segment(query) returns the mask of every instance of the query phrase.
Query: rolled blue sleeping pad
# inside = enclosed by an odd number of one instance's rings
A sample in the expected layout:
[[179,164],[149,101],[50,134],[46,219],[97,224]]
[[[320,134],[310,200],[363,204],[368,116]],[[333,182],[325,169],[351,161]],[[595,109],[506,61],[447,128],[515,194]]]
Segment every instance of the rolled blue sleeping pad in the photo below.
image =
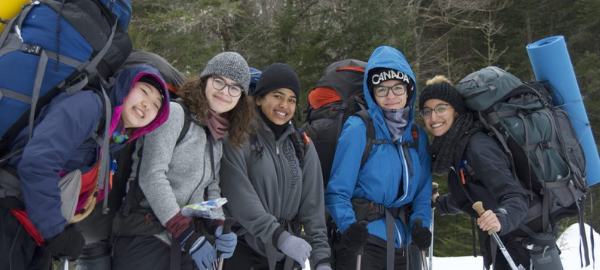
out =
[[527,45],[526,47],[535,76],[538,81],[548,80],[554,89],[553,98],[554,105],[561,105],[564,110],[568,113],[576,133],[581,143],[584,150],[586,161],[586,182],[590,186],[600,182],[600,160],[598,151],[582,98],[575,74],[573,66],[570,59],[565,40],[563,36],[552,36],[540,40]]

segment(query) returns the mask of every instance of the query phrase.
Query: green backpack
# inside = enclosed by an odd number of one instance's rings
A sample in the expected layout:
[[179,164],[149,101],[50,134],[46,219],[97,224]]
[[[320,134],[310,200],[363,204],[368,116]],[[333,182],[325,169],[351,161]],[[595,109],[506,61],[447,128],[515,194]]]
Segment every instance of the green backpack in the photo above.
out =
[[552,229],[550,225],[564,218],[578,215],[580,227],[584,243],[586,238],[583,229],[583,215],[584,201],[589,189],[585,180],[585,158],[583,150],[566,112],[552,103],[552,89],[549,84],[542,82],[523,83],[513,75],[497,67],[490,66],[470,74],[461,80],[456,87],[465,101],[466,105],[483,125],[488,134],[498,141],[509,158],[513,175],[531,195],[530,208],[528,215],[516,233],[526,237],[538,233],[547,233]]

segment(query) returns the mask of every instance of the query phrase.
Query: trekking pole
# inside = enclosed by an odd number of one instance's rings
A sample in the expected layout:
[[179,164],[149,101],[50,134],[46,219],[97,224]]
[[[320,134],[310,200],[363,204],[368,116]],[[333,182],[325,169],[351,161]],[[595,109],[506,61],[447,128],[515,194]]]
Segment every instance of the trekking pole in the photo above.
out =
[[68,257],[61,257],[61,259],[63,262],[63,270],[69,270],[69,261]]
[[[422,269],[423,269],[427,270],[428,268],[426,257],[425,250],[420,250],[417,245],[417,247],[416,252],[413,251],[415,246],[413,243],[409,243],[407,247],[407,255],[408,253],[407,260],[407,268],[412,269],[418,269],[419,265],[418,267],[414,262],[412,267],[410,267],[409,259],[408,259],[410,256],[414,256],[412,259],[416,261],[417,259],[421,259]],[[415,228],[421,228],[423,227],[422,220],[423,219],[417,218],[413,220]]]
[[[236,219],[234,218],[227,217],[224,222],[222,234],[226,234],[231,232],[231,227],[236,221]],[[218,269],[218,270],[222,270],[223,266],[224,260],[223,258],[219,258]]]
[[[514,270],[518,270],[518,269],[505,247],[495,230],[497,228],[493,228],[488,231],[489,234],[491,231],[491,236],[495,241],[502,252],[502,253],[512,269]],[[484,209],[481,201],[478,201],[473,204],[473,209],[476,210],[479,216],[483,215],[485,211]]]
[[363,251],[363,245],[362,245],[358,248],[356,258],[356,270],[360,270],[361,268],[361,263]]
[[[432,215],[430,227],[430,232],[431,230],[432,236],[431,243],[429,249],[429,267],[426,269],[432,270],[432,265],[433,265],[432,261],[433,257],[434,235],[434,218],[435,206],[435,202],[432,202]],[[438,183],[434,182],[432,184],[432,195],[438,193],[438,187],[439,187]]]

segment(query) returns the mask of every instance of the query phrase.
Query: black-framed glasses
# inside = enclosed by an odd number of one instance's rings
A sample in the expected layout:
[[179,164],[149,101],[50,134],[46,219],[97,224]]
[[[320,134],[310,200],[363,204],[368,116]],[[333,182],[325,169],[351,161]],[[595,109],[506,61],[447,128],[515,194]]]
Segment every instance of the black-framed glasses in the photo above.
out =
[[419,111],[419,114],[424,118],[432,117],[431,116],[434,111],[438,116],[442,116],[443,115],[448,111],[448,107],[451,105],[446,103],[442,103],[437,105],[433,109],[429,108],[425,108]]
[[375,86],[373,89],[375,96],[380,97],[385,97],[389,94],[390,89],[394,95],[399,96],[400,96],[406,93],[407,89],[407,85],[403,83],[399,83],[401,84],[397,84],[390,87],[382,86]]
[[212,79],[212,85],[215,89],[220,90],[225,89],[223,88],[228,87],[228,91],[229,95],[233,97],[237,97],[240,96],[243,90],[240,87],[236,85],[230,85],[226,84],[224,80],[222,78],[218,77],[211,77]]

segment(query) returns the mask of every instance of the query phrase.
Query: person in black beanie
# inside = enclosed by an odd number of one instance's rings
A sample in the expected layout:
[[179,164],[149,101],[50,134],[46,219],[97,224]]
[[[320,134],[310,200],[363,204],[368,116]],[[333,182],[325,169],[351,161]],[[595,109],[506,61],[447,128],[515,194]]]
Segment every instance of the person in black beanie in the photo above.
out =
[[[311,269],[322,270],[332,270],[329,262],[330,250],[327,240],[325,221],[322,174],[317,154],[311,140],[297,132],[292,122],[300,96],[300,81],[293,67],[276,62],[263,70],[253,93],[258,114],[256,133],[248,135],[249,139],[241,149],[235,149],[225,144],[220,173],[222,194],[229,200],[224,209],[239,222],[237,233],[240,237],[233,256],[225,262],[223,269],[229,270],[246,269],[291,269],[293,264],[298,264],[304,268],[305,261],[309,258]],[[300,238],[300,227],[303,227],[307,238]]]
[[[487,231],[497,231],[516,265],[530,269],[530,258],[528,250],[511,233],[525,218],[529,205],[526,190],[519,185],[517,180],[513,178],[507,157],[496,141],[481,131],[481,126],[467,108],[459,92],[442,76],[435,76],[428,84],[422,92],[419,99],[420,114],[423,118],[426,128],[435,136],[429,150],[432,155],[432,173],[438,175],[449,174],[447,179],[450,193],[441,196],[437,193],[432,195],[432,199],[440,215],[453,215],[465,212],[478,220],[480,243],[486,269],[494,262],[494,269],[511,269],[500,250],[492,250],[490,243],[491,239]],[[471,208],[475,201],[481,201],[487,210],[481,217]]]

